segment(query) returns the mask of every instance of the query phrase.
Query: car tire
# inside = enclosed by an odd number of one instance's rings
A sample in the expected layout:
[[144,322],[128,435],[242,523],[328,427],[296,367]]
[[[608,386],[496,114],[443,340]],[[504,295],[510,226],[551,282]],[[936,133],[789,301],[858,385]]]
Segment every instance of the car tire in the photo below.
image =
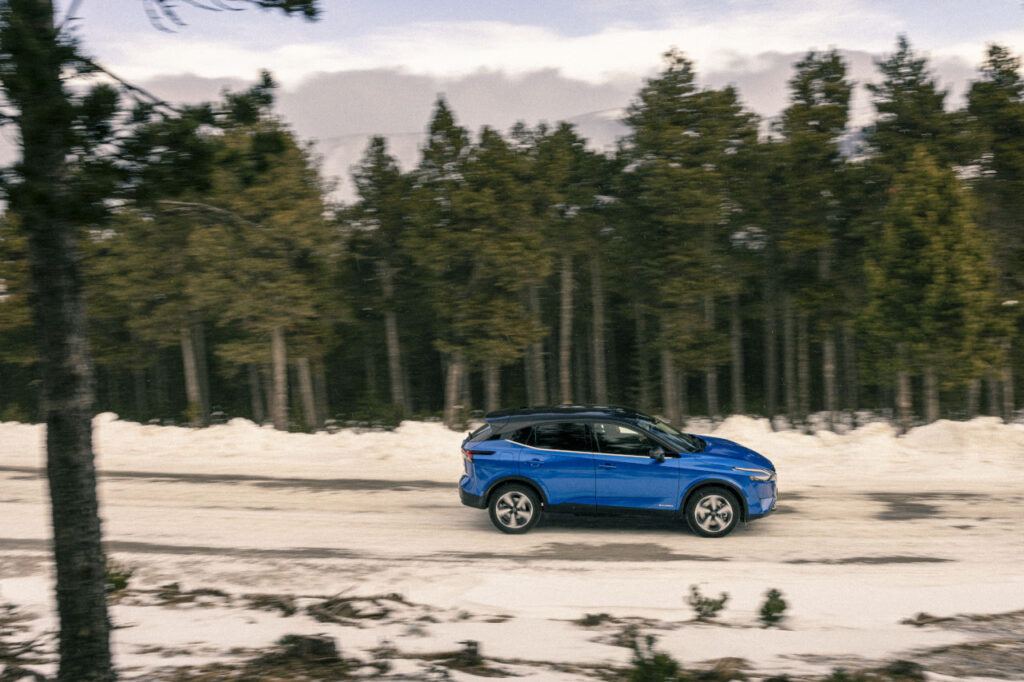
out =
[[691,496],[686,505],[685,516],[688,525],[695,534],[704,537],[723,537],[734,529],[740,518],[741,508],[735,494],[726,488],[714,486],[701,489]]
[[488,506],[490,518],[495,527],[505,533],[512,534],[522,534],[531,529],[539,520],[541,513],[541,506],[537,494],[530,488],[524,485],[516,484],[511,484],[502,487],[492,494]]

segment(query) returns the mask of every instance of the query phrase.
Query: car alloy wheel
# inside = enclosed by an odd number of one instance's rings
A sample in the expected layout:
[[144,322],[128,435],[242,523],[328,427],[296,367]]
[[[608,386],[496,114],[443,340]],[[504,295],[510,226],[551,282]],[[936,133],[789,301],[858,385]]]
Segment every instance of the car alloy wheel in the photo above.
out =
[[688,503],[686,513],[687,523],[695,533],[704,537],[720,537],[729,533],[735,526],[738,521],[738,505],[733,494],[722,488],[713,487],[699,491]]
[[504,488],[496,492],[489,507],[491,520],[498,529],[506,533],[516,534],[526,532],[538,521],[540,513],[539,502],[533,492],[524,486],[515,485]]

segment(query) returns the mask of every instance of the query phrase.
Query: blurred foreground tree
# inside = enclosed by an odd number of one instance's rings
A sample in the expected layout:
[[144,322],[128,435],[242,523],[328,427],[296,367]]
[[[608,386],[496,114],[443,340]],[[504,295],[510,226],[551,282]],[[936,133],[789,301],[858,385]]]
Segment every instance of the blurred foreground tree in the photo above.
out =
[[[119,177],[114,163],[105,155],[119,105],[116,90],[102,85],[75,96],[65,85],[75,74],[97,69],[55,22],[53,0],[3,0],[0,4],[0,82],[5,98],[4,120],[17,126],[21,150],[21,160],[4,175],[3,189],[10,211],[16,214],[28,243],[32,311],[39,348],[42,414],[46,423],[47,472],[50,488],[60,626],[58,679],[64,682],[96,682],[116,679],[110,652],[104,576],[105,564],[96,491],[91,426],[94,393],[92,366],[87,345],[84,293],[77,240],[78,227],[101,220]],[[316,16],[316,0],[254,0],[253,4]],[[171,0],[143,0],[147,8],[173,9]]]

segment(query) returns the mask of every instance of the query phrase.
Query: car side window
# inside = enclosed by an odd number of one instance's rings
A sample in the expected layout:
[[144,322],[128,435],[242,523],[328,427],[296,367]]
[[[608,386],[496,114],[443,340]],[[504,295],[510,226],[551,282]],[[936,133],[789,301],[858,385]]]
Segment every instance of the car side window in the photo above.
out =
[[589,436],[587,425],[579,422],[549,422],[535,425],[533,429],[533,436],[529,444],[536,448],[567,451],[584,452],[590,452],[594,449]]
[[601,422],[593,424],[594,435],[600,452],[604,454],[632,455],[637,456],[649,456],[651,448],[655,445],[654,441],[635,429],[613,422]]
[[510,432],[504,435],[505,440],[522,444],[528,444],[532,433],[532,427],[528,426]]

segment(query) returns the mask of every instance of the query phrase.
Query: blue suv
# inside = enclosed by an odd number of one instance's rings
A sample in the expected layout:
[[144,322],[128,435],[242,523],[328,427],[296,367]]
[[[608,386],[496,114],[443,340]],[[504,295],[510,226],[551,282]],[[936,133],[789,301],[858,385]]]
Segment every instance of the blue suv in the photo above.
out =
[[706,537],[722,537],[740,522],[759,518],[775,510],[777,491],[775,467],[766,457],[727,439],[684,434],[662,420],[628,408],[599,406],[558,406],[496,411],[485,415],[485,424],[469,435],[462,445],[465,472],[460,481],[460,496],[464,505],[487,510],[494,525],[504,533],[525,533],[537,523],[543,511],[635,513],[644,512],[682,514],[695,534]]

